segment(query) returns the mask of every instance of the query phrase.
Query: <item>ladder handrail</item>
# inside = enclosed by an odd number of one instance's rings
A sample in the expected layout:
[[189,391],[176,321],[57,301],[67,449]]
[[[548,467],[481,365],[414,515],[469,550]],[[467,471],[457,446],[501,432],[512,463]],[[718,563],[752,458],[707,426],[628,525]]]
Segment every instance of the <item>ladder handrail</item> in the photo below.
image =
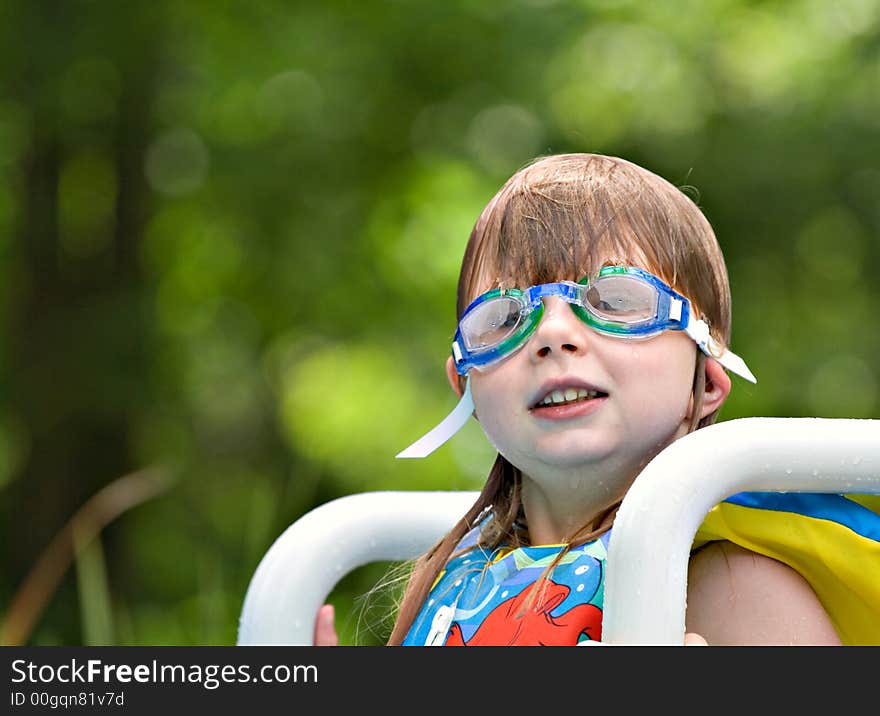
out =
[[312,645],[316,613],[339,580],[355,569],[371,562],[408,560],[424,552],[450,528],[474,503],[479,493],[460,491],[377,491],[343,496],[313,509],[291,524],[275,541],[261,560],[247,590],[239,622],[238,645]]
[[[740,491],[796,491],[839,493],[880,493],[880,420],[833,418],[739,418],[709,426],[679,439],[656,456],[636,479],[617,513],[607,561],[603,624],[603,642],[611,644],[681,644],[683,640],[688,556],[696,531],[711,507]],[[316,613],[339,580],[355,568],[374,561],[412,559],[426,550],[468,510],[479,493],[467,491],[378,491],[345,496],[313,509],[289,526],[265,553],[248,587],[239,623],[238,645],[276,644],[311,645]]]

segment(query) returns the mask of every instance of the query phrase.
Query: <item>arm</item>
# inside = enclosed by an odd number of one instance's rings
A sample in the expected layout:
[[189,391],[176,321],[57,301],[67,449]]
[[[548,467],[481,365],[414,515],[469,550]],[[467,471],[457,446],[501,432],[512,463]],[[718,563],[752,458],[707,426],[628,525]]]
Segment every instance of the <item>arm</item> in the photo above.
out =
[[776,560],[747,550],[728,542],[713,542],[691,556],[688,575],[686,631],[701,634],[710,644],[723,645],[841,645],[840,640],[827,613],[806,580],[792,568]]

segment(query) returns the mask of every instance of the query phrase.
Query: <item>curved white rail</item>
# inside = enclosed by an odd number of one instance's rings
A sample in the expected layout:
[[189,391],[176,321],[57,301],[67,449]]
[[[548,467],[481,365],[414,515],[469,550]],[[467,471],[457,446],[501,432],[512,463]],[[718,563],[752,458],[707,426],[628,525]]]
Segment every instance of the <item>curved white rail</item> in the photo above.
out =
[[312,645],[315,619],[319,608],[341,578],[358,567],[371,562],[410,559],[425,551],[467,512],[478,496],[477,492],[439,491],[385,492],[377,491],[342,497],[313,509],[288,527],[276,540],[261,561],[248,588],[239,622],[238,645]]
[[[713,425],[679,439],[653,459],[633,484],[618,512],[608,554],[602,640],[609,644],[681,644],[683,640],[688,556],[697,529],[711,507],[734,493],[746,490],[880,493],[880,420],[805,418],[741,418]],[[412,492],[369,492],[340,498],[308,512],[284,531],[264,556],[249,585],[240,618],[238,645],[311,645],[316,612],[339,580],[355,568],[374,561],[411,559],[427,549],[467,511],[477,497],[478,492]]]

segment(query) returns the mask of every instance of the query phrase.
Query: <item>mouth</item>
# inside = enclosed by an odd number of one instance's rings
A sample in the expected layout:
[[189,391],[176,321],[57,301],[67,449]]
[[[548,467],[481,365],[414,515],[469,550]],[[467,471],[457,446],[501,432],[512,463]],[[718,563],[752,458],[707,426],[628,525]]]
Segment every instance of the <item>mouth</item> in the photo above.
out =
[[589,401],[607,397],[607,393],[598,389],[580,384],[571,384],[558,383],[543,387],[539,393],[538,399],[532,404],[531,409],[536,409],[565,406]]

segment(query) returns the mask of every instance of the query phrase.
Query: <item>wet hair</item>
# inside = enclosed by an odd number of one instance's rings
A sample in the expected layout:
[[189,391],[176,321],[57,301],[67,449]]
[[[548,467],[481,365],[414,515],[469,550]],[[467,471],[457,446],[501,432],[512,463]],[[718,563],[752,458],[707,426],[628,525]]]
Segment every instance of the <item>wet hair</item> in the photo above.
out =
[[[708,323],[713,337],[722,347],[730,345],[731,305],[727,272],[722,252],[708,219],[689,196],[665,179],[627,160],[595,154],[560,154],[538,158],[514,174],[491,199],[475,222],[462,261],[457,294],[457,314],[459,318],[472,300],[491,288],[524,287],[593,275],[604,265],[634,265],[654,273],[691,301],[693,311]],[[516,547],[530,544],[521,506],[521,472],[499,454],[475,503],[447,535],[415,562],[388,645],[401,644],[436,578],[462,537],[482,520],[480,543],[490,549],[503,545]],[[718,411],[699,419],[705,384],[705,355],[695,347],[694,406],[691,431],[715,422]],[[592,540],[610,528],[619,505],[614,506],[578,531],[569,542],[568,549]],[[547,575],[567,550],[563,549],[543,575]]]

